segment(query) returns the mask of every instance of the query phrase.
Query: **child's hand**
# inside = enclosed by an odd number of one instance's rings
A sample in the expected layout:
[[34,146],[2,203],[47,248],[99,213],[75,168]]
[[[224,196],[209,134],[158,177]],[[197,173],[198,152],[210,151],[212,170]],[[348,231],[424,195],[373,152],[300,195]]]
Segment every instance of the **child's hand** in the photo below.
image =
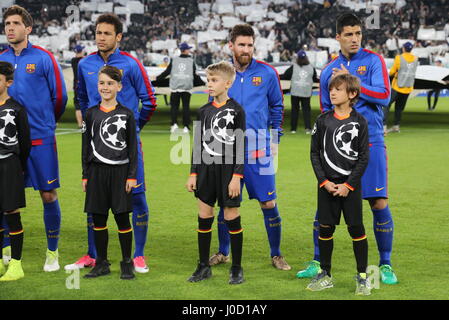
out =
[[237,176],[233,176],[230,183],[229,182],[228,190],[229,196],[231,199],[239,196],[240,194],[241,186],[240,182],[241,178]]
[[87,180],[83,179],[82,182],[82,188],[83,192],[86,192],[87,184]]
[[324,186],[325,189],[330,193],[335,196],[335,194],[334,194],[337,190],[337,188],[335,184],[333,182],[329,181],[330,182],[327,182]]
[[185,186],[187,187],[188,192],[192,192],[196,190],[196,186],[197,176],[189,176],[188,180]]
[[132,191],[133,187],[137,185],[137,180],[133,179],[130,179],[126,181],[126,185],[125,189],[127,193],[130,193]]
[[350,190],[343,184],[337,184],[336,186],[337,190],[334,194],[334,196],[347,197],[349,193]]

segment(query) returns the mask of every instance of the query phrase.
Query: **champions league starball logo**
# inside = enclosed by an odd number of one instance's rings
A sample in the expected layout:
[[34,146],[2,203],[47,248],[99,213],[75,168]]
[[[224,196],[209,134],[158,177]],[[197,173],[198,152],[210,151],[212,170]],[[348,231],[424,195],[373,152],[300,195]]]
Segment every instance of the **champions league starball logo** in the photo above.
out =
[[15,111],[12,109],[5,109],[0,112],[0,143],[7,146],[11,146],[17,144],[18,142],[17,136],[17,132],[15,120]]
[[354,150],[355,144],[358,143],[358,139],[357,139],[360,126],[358,122],[351,122],[341,126],[334,132],[333,139],[334,146],[336,151],[342,156],[348,159],[353,160],[358,160],[358,152]]
[[229,135],[229,133],[233,131],[234,119],[235,115],[235,111],[231,109],[226,109],[219,112],[212,118],[211,123],[211,132],[215,139],[222,143],[229,144],[233,144],[235,140],[235,135]]
[[122,151],[127,145],[124,139],[125,135],[124,132],[126,129],[126,115],[122,114],[118,114],[107,118],[107,119],[103,120],[100,126],[100,135],[101,139],[105,145],[112,149]]
[[222,156],[223,148],[223,144],[232,146],[235,142],[236,139],[234,129],[234,120],[236,113],[233,109],[227,109],[220,111],[212,117],[210,124],[210,129],[207,133],[204,125],[203,130],[203,137],[214,137],[210,143],[203,141],[203,146],[208,153],[213,156]]

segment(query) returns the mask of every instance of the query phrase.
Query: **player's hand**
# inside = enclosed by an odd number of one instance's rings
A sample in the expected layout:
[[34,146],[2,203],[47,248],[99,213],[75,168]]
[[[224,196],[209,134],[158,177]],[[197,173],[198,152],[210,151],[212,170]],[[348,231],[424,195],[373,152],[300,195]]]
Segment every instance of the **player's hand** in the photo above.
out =
[[87,180],[82,180],[82,188],[83,192],[86,192],[87,184]]
[[230,183],[229,184],[228,189],[229,197],[232,199],[237,197],[240,195],[241,183],[240,185],[241,179],[241,178],[237,176],[233,176]]
[[329,181],[330,182],[327,182],[324,186],[325,189],[331,194],[335,196],[335,194],[334,194],[337,190],[337,188],[335,184],[333,182]]
[[270,144],[271,151],[271,155],[274,157],[278,154],[279,148],[279,144],[273,143]]
[[197,176],[189,176],[188,180],[187,181],[186,185],[185,185],[188,191],[188,192],[192,192],[196,190],[196,188]]
[[125,189],[127,193],[130,193],[132,191],[133,187],[135,187],[137,184],[137,180],[133,179],[130,179],[126,181],[126,184]]
[[344,74],[349,74],[349,72],[343,64],[340,64],[341,69],[337,68],[333,68],[332,71],[332,78],[333,78],[339,75]]
[[349,193],[350,190],[343,184],[337,184],[336,186],[337,190],[334,194],[334,196],[347,197]]

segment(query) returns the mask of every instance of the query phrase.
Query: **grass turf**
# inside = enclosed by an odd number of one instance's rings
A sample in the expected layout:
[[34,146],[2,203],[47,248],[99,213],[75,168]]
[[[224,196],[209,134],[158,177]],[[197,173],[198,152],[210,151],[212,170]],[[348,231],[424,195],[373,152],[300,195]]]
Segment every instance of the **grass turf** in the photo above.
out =
[[[285,135],[282,139],[277,177],[278,203],[283,222],[282,251],[293,270],[287,272],[275,270],[271,265],[267,238],[261,212],[256,201],[248,201],[245,192],[241,211],[244,234],[243,264],[246,282],[238,286],[227,285],[229,264],[214,267],[212,279],[191,285],[186,281],[196,267],[197,256],[196,223],[197,212],[195,198],[184,189],[189,169],[189,164],[173,165],[170,160],[171,149],[178,142],[169,140],[169,115],[163,99],[159,99],[159,109],[142,133],[145,161],[147,196],[150,208],[150,222],[146,252],[151,272],[138,275],[134,281],[119,280],[120,251],[114,219],[109,219],[109,253],[112,274],[98,279],[82,279],[87,270],[81,270],[80,290],[66,289],[67,276],[62,266],[73,262],[87,251],[86,219],[83,212],[84,196],[81,190],[80,134],[63,130],[75,128],[72,107],[68,108],[58,129],[58,148],[62,188],[58,190],[62,214],[62,226],[59,247],[61,271],[46,274],[42,269],[45,258],[46,242],[40,198],[37,192],[27,189],[27,208],[21,211],[25,234],[23,260],[25,278],[19,281],[0,284],[0,299],[161,299],[165,300],[182,299],[195,300],[200,299],[262,299],[266,300],[289,299],[447,299],[448,279],[436,276],[446,274],[447,229],[445,228],[449,203],[446,189],[449,173],[445,168],[449,157],[449,98],[441,98],[435,112],[427,112],[425,98],[410,99],[403,117],[400,134],[391,134],[386,139],[389,162],[389,184],[390,206],[394,217],[395,231],[392,261],[400,283],[394,286],[383,285],[369,297],[355,297],[355,264],[351,241],[344,223],[336,229],[333,261],[334,289],[316,293],[305,290],[309,280],[297,280],[294,275],[313,255],[312,224],[316,207],[316,182],[309,160],[310,137],[300,131],[294,135],[289,133],[290,98],[286,95]],[[364,202],[364,219],[369,242],[369,265],[378,264],[378,253],[372,229],[372,213]],[[194,95],[192,102],[192,113],[205,102],[206,95]],[[214,226],[211,254],[217,250],[217,232]],[[314,96],[312,103],[314,120],[319,111],[318,101]]]

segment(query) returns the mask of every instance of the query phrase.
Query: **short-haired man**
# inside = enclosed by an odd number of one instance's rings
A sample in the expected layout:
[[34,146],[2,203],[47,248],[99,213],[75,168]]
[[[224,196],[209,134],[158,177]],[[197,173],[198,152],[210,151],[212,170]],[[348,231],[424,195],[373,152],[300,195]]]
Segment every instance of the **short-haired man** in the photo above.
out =
[[[123,33],[123,24],[116,15],[107,13],[98,17],[96,23],[96,42],[98,51],[87,56],[79,62],[77,91],[81,111],[83,115],[87,109],[98,104],[101,99],[97,87],[99,70],[106,65],[117,67],[123,74],[122,82],[123,88],[117,95],[117,101],[133,111],[137,124],[136,128],[138,133],[150,119],[156,107],[156,100],[152,86],[145,69],[139,61],[128,53],[120,50],[119,46]],[[145,195],[145,188],[143,158],[142,148],[139,135],[137,135],[138,143],[138,154],[137,183],[133,190],[133,226],[135,241],[134,264],[136,272],[145,273],[149,271],[144,258],[144,249],[147,236],[149,211]],[[81,268],[94,265],[96,256],[92,223],[92,217],[88,214],[88,253],[73,264],[67,265],[65,269]],[[139,101],[142,105],[139,111]]]
[[56,123],[65,110],[67,99],[66,89],[61,68],[52,53],[38,46],[32,45],[28,38],[33,26],[33,19],[25,8],[15,5],[6,10],[3,15],[4,30],[10,47],[0,54],[0,61],[7,61],[15,67],[15,81],[8,90],[9,95],[25,107],[27,111],[32,142],[32,147],[25,174],[25,186],[39,190],[44,209],[44,221],[47,237],[47,248],[46,259],[43,270],[47,272],[52,272],[60,269],[58,258],[58,247],[61,219],[61,212],[56,189],[60,187],[58,163],[55,134]]
[[[383,107],[387,106],[390,99],[390,87],[388,73],[384,60],[381,56],[371,51],[361,48],[362,34],[362,21],[354,14],[348,13],[338,16],[336,26],[336,39],[339,43],[341,48],[339,56],[329,63],[323,70],[320,77],[320,103],[322,112],[332,109],[329,91],[329,83],[336,75],[349,73],[358,77],[361,82],[361,93],[354,109],[367,119],[369,138],[369,162],[361,181],[362,191],[362,198],[368,200],[373,214],[374,231],[380,257],[380,268],[382,281],[387,284],[397,284],[397,278],[391,267],[391,257],[393,238],[393,220],[388,204],[387,179],[387,160],[383,129]],[[318,246],[318,236],[319,222],[315,219],[313,232],[315,247],[315,255],[313,260],[306,269],[297,273],[298,278],[314,277],[319,271],[320,252]]]
[[[277,71],[271,65],[253,58],[255,37],[254,31],[250,25],[242,24],[233,27],[230,33],[229,47],[232,54],[232,61],[236,70],[236,78],[229,92],[229,96],[240,104],[245,109],[246,119],[247,139],[243,182],[246,187],[250,199],[258,199],[263,214],[270,247],[272,263],[275,268],[282,270],[291,270],[280,250],[281,236],[281,220],[276,201],[275,173],[273,159],[277,152],[282,133],[283,109],[283,96]],[[227,228],[224,222],[224,212],[221,208],[218,217],[218,229],[220,246],[218,253],[212,256],[209,263],[213,265],[229,261],[229,237]],[[270,128],[274,135],[270,135]]]

